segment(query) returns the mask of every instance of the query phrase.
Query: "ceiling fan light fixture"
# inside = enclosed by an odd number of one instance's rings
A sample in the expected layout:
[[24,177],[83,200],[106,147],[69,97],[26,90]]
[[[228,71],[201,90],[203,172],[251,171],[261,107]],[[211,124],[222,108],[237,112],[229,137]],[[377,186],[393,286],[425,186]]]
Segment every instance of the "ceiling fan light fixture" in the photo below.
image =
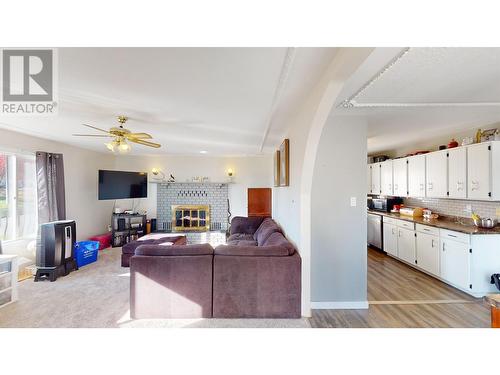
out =
[[117,147],[119,153],[121,154],[125,154],[131,151],[131,147],[125,140],[121,140],[123,141],[120,141]]
[[109,150],[114,153],[116,151],[115,147],[117,146],[117,142],[115,141],[111,141],[113,142],[105,143],[105,145],[107,148]]

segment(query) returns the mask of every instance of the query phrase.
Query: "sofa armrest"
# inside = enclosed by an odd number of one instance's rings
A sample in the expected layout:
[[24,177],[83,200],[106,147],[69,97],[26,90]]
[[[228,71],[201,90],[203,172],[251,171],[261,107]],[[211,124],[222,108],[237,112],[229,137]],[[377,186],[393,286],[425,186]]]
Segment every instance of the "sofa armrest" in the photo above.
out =
[[226,245],[220,245],[215,248],[214,253],[215,255],[226,256],[243,256],[274,257],[282,257],[291,255],[288,250],[284,247],[280,246],[248,246]]
[[170,246],[154,245],[142,245],[137,247],[135,251],[135,255],[152,256],[190,256],[209,255],[213,255],[214,251],[210,244],[198,244],[194,245],[174,245]]

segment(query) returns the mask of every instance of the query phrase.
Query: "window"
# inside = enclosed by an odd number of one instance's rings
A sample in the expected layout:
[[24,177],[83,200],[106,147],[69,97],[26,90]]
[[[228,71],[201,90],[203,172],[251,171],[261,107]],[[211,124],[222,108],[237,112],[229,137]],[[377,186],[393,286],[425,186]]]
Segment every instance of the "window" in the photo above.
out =
[[0,151],[0,240],[13,240],[32,237],[36,236],[37,220],[36,178],[35,163],[35,159],[34,155],[13,154]]

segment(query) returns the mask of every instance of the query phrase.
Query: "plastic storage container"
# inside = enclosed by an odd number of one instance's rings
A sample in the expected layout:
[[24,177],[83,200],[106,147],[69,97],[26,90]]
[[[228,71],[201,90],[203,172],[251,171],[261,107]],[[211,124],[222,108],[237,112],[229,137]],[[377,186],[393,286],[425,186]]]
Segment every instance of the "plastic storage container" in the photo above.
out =
[[99,245],[99,241],[80,241],[75,244],[75,255],[78,268],[97,261]]

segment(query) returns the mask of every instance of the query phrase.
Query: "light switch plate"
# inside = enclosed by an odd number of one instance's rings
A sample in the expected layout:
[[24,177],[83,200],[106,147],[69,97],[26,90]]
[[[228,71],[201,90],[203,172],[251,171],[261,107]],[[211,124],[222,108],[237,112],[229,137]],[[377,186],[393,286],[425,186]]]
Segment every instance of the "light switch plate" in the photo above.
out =
[[351,197],[350,199],[350,203],[351,207],[356,207],[357,205],[357,201],[356,197]]

